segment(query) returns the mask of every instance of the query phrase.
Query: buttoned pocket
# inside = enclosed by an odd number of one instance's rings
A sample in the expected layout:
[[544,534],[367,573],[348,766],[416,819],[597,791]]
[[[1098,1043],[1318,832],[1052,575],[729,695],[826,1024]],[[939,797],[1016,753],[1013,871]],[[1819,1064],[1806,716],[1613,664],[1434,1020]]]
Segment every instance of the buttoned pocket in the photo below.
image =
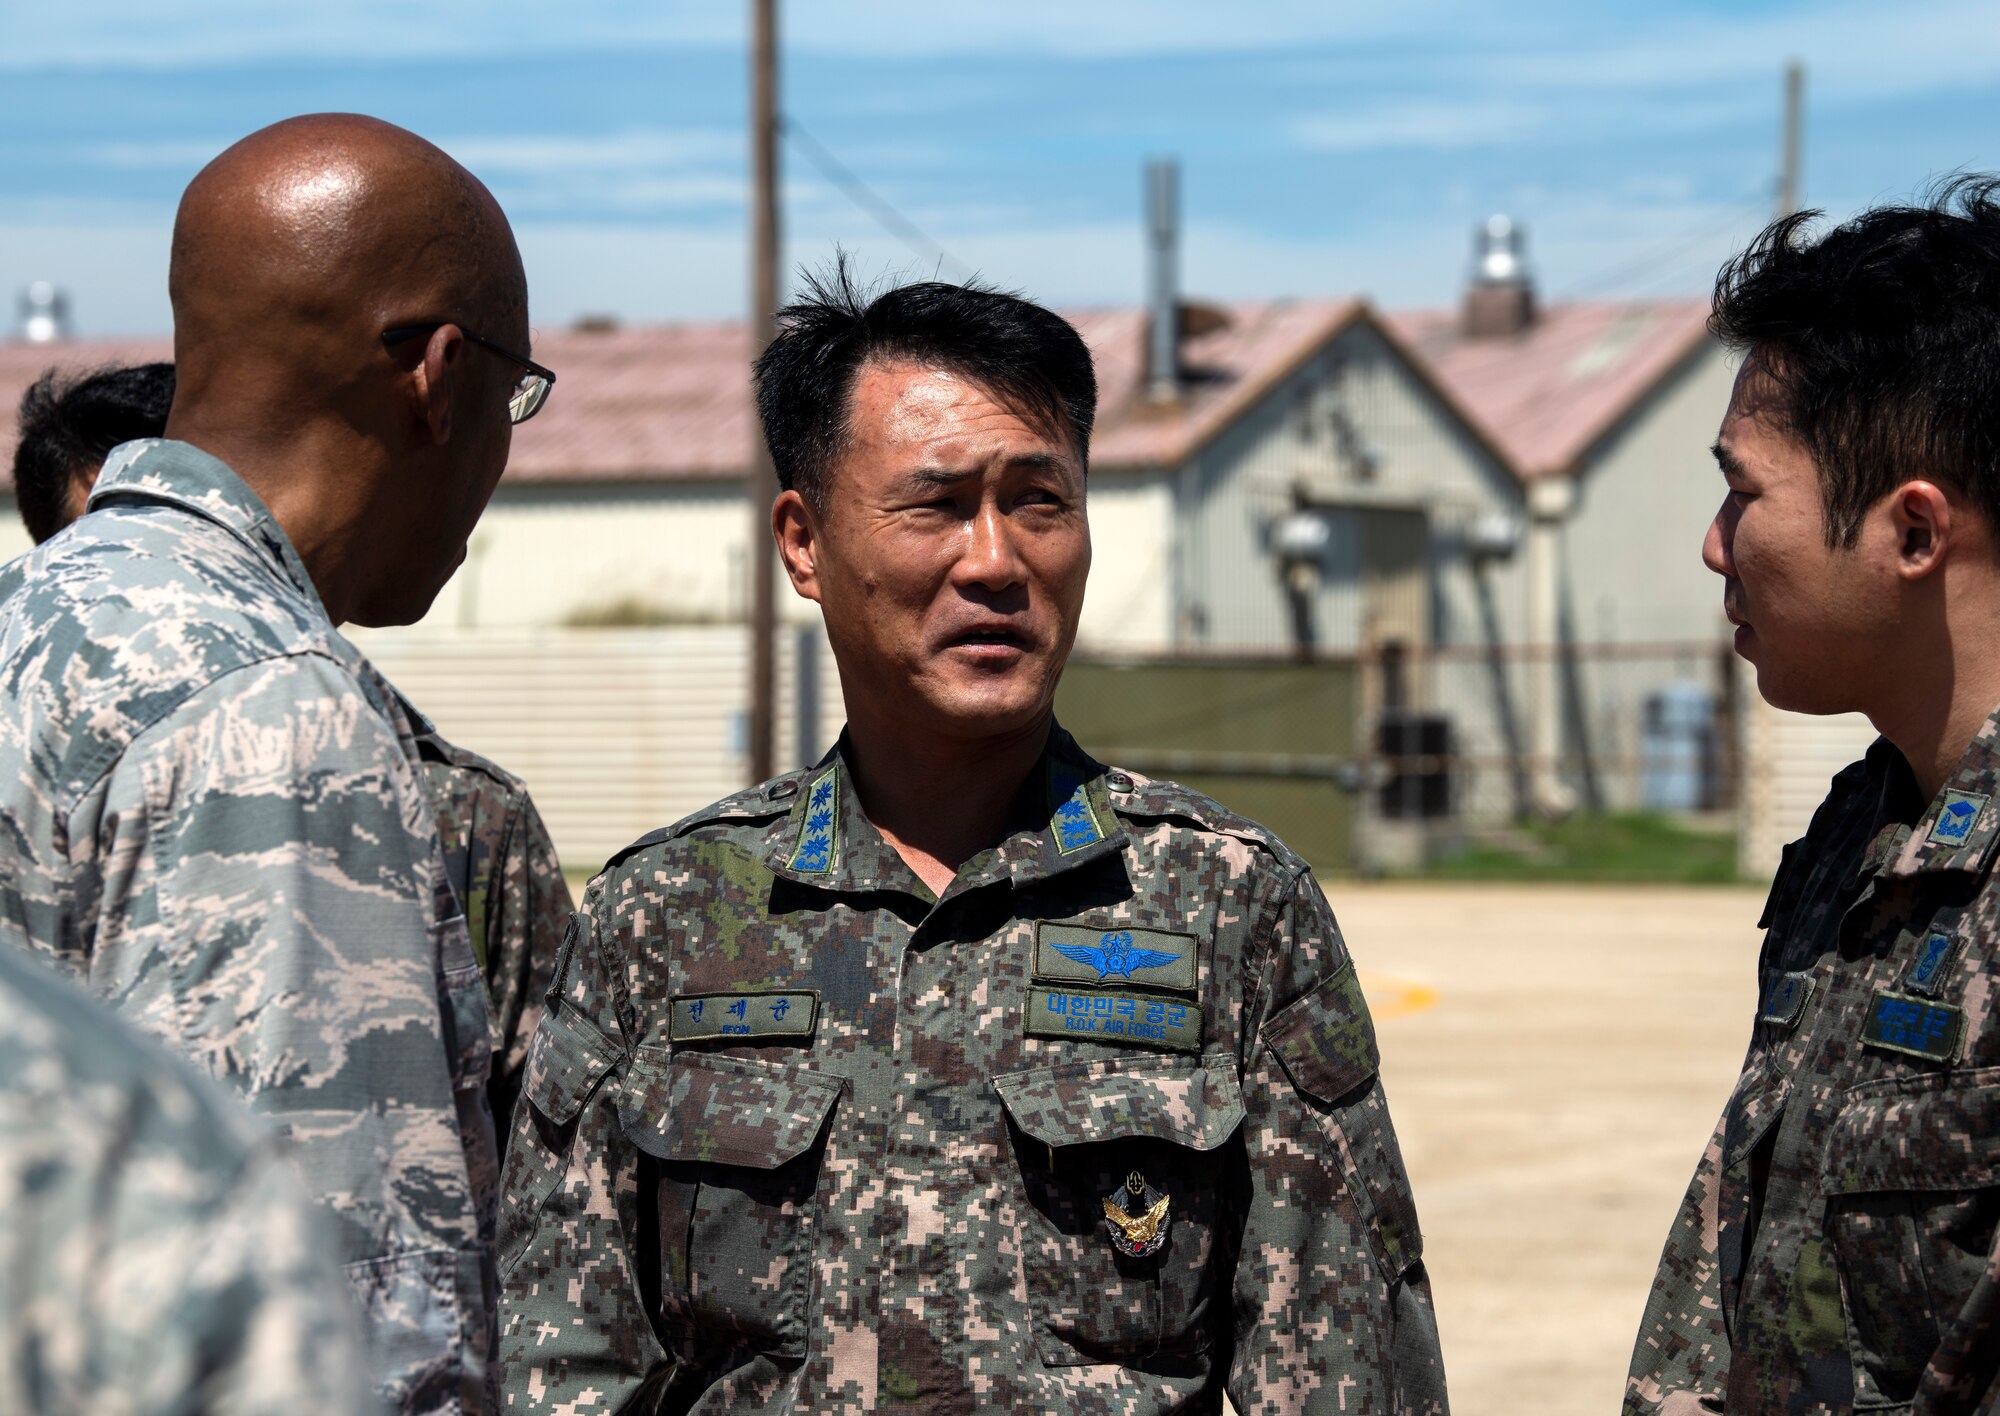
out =
[[529,1242],[541,1210],[566,1171],[575,1142],[581,1110],[617,1062],[620,1052],[591,1025],[558,1002],[548,1008],[531,1044],[524,1071],[522,1104],[517,1107],[504,1165],[499,1237],[500,1272],[506,1274]]
[[1330,978],[1271,1018],[1261,1033],[1339,1157],[1345,1184],[1366,1221],[1373,1251],[1387,1281],[1398,1282],[1421,1259],[1422,1245],[1411,1189],[1379,1076],[1379,1052],[1366,1004],[1350,962]]
[[828,1123],[846,1080],[796,1067],[730,1057],[640,1048],[619,1098],[623,1133],[652,1162],[643,1168],[641,1204],[654,1224],[660,1320],[676,1355],[703,1365],[731,1346],[780,1357],[805,1356],[819,1182]]
[[1926,1366],[1986,1273],[2000,1219],[2000,1067],[1869,1082],[1848,1091],[1829,1141],[1823,1184],[1827,1197],[1826,1232],[1838,1274],[1854,1377],[1856,1410],[1896,1408],[1912,1402]]
[[[1008,1073],[993,1081],[1009,1116],[1009,1133],[1028,1210],[1022,1229],[1023,1277],[1035,1314],[1037,1352],[1046,1365],[1141,1364],[1152,1358],[1194,1356],[1209,1348],[1216,1297],[1219,1211],[1230,1168],[1214,1154],[1237,1135],[1245,1110],[1232,1058],[1157,1058],[1148,1056],[1075,1063]],[[1147,1234],[1148,1208],[1165,1199],[1160,1230],[1136,1242],[1129,1236]],[[1133,1226],[1115,1236],[1107,1199],[1127,1214]],[[1129,1248],[1151,1253],[1123,1253],[1113,1239],[1121,1235]],[[1128,1190],[1128,1181],[1143,1182],[1143,1192]]]

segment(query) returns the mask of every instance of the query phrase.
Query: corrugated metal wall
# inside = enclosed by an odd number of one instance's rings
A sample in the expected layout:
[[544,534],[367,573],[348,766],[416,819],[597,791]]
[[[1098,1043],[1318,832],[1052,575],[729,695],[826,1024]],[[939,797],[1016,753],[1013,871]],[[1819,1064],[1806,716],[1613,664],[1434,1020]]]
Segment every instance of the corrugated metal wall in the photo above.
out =
[[[746,785],[744,725],[748,638],[743,626],[650,629],[445,631],[426,628],[354,631],[353,638],[388,677],[454,741],[491,758],[527,781],[568,869],[589,871],[631,840]],[[837,672],[818,625],[781,634],[777,667],[778,761],[788,768],[830,745],[845,720]],[[813,690],[802,694],[796,667],[803,654],[814,663]]]
[[1746,878],[1769,879],[1776,871],[1784,845],[1802,836],[1826,794],[1832,776],[1863,755],[1878,734],[1863,715],[1811,716],[1775,710],[1756,693],[1752,674],[1745,668],[1742,826],[1739,838],[1739,869]]

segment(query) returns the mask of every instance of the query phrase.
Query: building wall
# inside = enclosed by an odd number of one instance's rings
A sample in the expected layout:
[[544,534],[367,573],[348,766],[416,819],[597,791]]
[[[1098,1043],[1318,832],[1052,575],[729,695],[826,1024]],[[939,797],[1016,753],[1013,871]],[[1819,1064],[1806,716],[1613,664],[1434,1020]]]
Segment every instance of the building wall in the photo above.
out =
[[[1463,525],[1481,513],[1518,506],[1519,493],[1508,475],[1370,328],[1351,326],[1202,452],[1182,474],[1177,488],[1182,530],[1176,611],[1178,642],[1189,648],[1283,651],[1293,646],[1292,619],[1269,538],[1273,525],[1293,508],[1295,488],[1328,521],[1328,547],[1312,608],[1320,650],[1351,653],[1366,639],[1371,609],[1365,551],[1378,513],[1421,511],[1429,523],[1428,622],[1419,638],[1455,642],[1476,624],[1470,582],[1455,551]],[[1510,630],[1519,619],[1520,583],[1517,569],[1499,571],[1502,621]]]
[[[1579,481],[1577,507],[1562,531],[1564,639],[1572,643],[1651,644],[1663,646],[1658,653],[1575,663],[1567,684],[1565,745],[1592,760],[1596,803],[1621,809],[1643,806],[1646,703],[1671,684],[1694,684],[1718,704],[1732,689],[1733,659],[1729,652],[1720,581],[1701,561],[1701,542],[1724,489],[1709,450],[1729,398],[1735,361],[1711,343],[1656,388],[1595,448]],[[1719,717],[1713,731],[1717,742],[1732,728]]]

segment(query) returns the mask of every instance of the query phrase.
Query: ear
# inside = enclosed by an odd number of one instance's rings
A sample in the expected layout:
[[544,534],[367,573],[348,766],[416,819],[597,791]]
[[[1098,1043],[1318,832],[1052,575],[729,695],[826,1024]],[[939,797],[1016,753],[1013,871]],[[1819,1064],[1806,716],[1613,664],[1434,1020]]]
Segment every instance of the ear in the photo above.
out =
[[1891,494],[1888,510],[1897,535],[1897,577],[1912,582],[1931,576],[1942,566],[1950,553],[1955,525],[1954,510],[1945,492],[1932,482],[1918,480],[1903,484]]
[[776,499],[772,507],[771,527],[779,553],[795,593],[805,599],[818,603],[822,602],[817,563],[820,534],[816,516],[800,494],[794,490],[784,490]]
[[454,324],[447,323],[433,331],[425,347],[423,357],[413,370],[414,388],[418,403],[418,413],[434,446],[448,443],[452,430],[452,419],[457,367],[465,347],[462,331]]

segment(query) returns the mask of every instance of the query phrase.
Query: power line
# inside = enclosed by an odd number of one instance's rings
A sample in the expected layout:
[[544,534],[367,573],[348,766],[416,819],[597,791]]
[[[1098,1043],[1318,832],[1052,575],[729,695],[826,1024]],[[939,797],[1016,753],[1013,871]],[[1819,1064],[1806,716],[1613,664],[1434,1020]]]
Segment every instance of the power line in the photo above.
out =
[[823,175],[886,230],[921,257],[949,270],[960,281],[970,280],[975,273],[970,267],[959,261],[870,187],[788,114],[779,119],[780,132],[795,144]]
[[1770,198],[1761,182],[1753,195],[1743,195],[1718,210],[1710,212],[1675,236],[1636,257],[1625,259],[1574,282],[1563,293],[1563,298],[1572,299],[1606,292],[1634,278],[1657,274],[1682,262],[1697,247],[1734,226],[1763,206]]

